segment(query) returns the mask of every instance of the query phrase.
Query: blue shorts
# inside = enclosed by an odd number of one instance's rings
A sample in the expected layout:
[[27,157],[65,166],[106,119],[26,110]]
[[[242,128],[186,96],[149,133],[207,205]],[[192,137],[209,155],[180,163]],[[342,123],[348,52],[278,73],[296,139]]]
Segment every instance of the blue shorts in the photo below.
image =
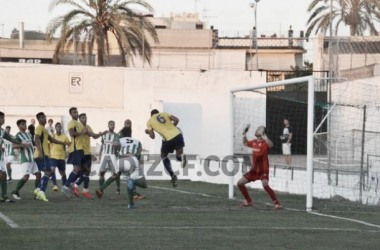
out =
[[85,160],[87,168],[90,169],[92,165],[92,156],[90,155],[85,155]]
[[65,160],[52,159],[51,157],[50,162],[51,167],[58,167],[59,171],[65,171],[66,169],[66,164]]
[[68,163],[69,164],[71,164],[75,166],[81,166],[85,164],[86,164],[84,153],[84,151],[82,150],[76,150],[69,154]]
[[162,141],[161,153],[164,154],[173,153],[174,151],[182,148],[185,147],[184,139],[182,135],[183,134],[180,134],[168,141]]
[[39,171],[51,171],[51,169],[50,160],[48,156],[44,155],[45,156],[41,159],[37,158],[35,158],[35,162],[37,165]]

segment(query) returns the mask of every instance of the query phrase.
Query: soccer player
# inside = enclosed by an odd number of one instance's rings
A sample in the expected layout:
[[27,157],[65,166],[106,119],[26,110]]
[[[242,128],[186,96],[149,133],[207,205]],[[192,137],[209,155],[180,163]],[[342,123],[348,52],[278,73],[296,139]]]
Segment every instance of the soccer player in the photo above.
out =
[[[101,158],[100,164],[99,189],[96,190],[96,193],[99,198],[103,195],[103,191],[114,181],[117,181],[117,194],[120,194],[120,173],[116,172],[117,166],[117,160],[116,158],[117,152],[116,152],[119,147],[119,136],[114,131],[115,125],[115,121],[109,121],[108,124],[109,131],[102,136],[102,142],[100,158]],[[107,170],[111,170],[112,176],[105,181],[105,174]]]
[[20,132],[16,134],[15,139],[25,144],[29,144],[30,146],[29,148],[25,148],[18,146],[13,146],[20,149],[20,161],[21,169],[23,176],[18,182],[15,190],[12,191],[13,198],[17,200],[22,200],[19,193],[21,189],[29,179],[30,173],[36,176],[35,183],[35,189],[37,189],[40,183],[41,179],[41,173],[38,168],[34,160],[33,153],[33,138],[31,134],[26,132],[26,120],[21,119],[16,122]]
[[[13,163],[14,157],[14,151],[12,142],[5,140],[4,143],[5,150],[4,155],[4,157],[8,174],[8,183],[12,183],[12,171],[11,164]],[[9,133],[11,132],[11,128],[10,126],[6,126],[6,131],[13,139],[14,137]]]
[[183,153],[183,149],[185,145],[183,137],[181,131],[176,127],[180,120],[176,117],[167,113],[160,113],[157,109],[151,110],[151,117],[147,123],[147,128],[144,133],[148,134],[153,140],[155,137],[154,131],[158,132],[162,137],[161,157],[165,168],[168,172],[172,178],[171,182],[175,188],[178,184],[178,180],[172,169],[168,154],[176,151],[176,156],[177,160],[181,162],[181,166],[183,169],[186,165],[186,157]]
[[[132,123],[130,119],[126,119],[124,122],[124,126],[122,130],[121,129],[119,133],[118,134],[120,139],[124,137],[125,137],[122,133],[122,131],[126,128],[130,128],[131,130],[131,134],[132,132]],[[138,193],[136,189],[136,186],[135,186],[133,194],[133,198],[136,199],[146,199],[146,196],[144,196]]]
[[[93,198],[90,193],[88,187],[89,189],[89,181],[90,181],[89,177],[91,172],[92,160],[91,151],[90,153],[91,146],[90,141],[90,137],[92,137],[96,139],[103,135],[103,133],[95,134],[92,129],[87,123],[87,118],[86,114],[83,113],[79,115],[79,119],[82,124],[86,129],[87,132],[84,134],[83,141],[83,147],[85,158],[86,165],[82,168],[83,174],[77,181],[74,185],[73,188],[74,194],[79,197],[79,191],[78,187],[80,186],[83,181],[84,183],[84,188],[82,192],[82,195],[88,198]],[[108,132],[107,130],[104,134]]]
[[35,195],[43,201],[48,202],[45,193],[49,180],[51,176],[51,167],[49,158],[50,154],[49,142],[59,144],[63,146],[69,145],[68,144],[57,140],[52,137],[48,133],[45,128],[46,122],[46,116],[43,112],[39,112],[36,116],[37,120],[39,124],[35,131],[35,141],[36,149],[34,153],[34,157],[39,171],[44,172],[44,176],[42,177],[38,188],[34,190]]
[[[66,156],[66,146],[63,146],[59,144],[52,143],[50,144],[51,150],[50,162],[51,168],[52,174],[51,174],[54,187],[53,186],[53,191],[58,191],[59,189],[57,185],[57,184],[56,176],[55,171],[57,167],[61,176],[62,183],[62,187],[66,182],[67,181],[66,172],[66,164],[65,160]],[[55,124],[55,128],[56,134],[55,132],[52,136],[55,140],[60,141],[66,144],[70,144],[70,140],[68,138],[65,134],[62,134],[62,126],[59,122]]]
[[[7,197],[7,175],[4,163],[2,156],[2,153],[0,153],[0,185],[2,193],[1,196],[0,202],[4,202],[8,203],[11,202],[15,202]],[[8,140],[15,144],[20,145],[21,145],[25,148],[30,148],[30,144],[24,144],[12,138],[5,130],[1,128],[5,121],[5,114],[2,112],[0,112],[0,146],[2,143],[3,139]]]
[[121,148],[119,152],[119,165],[118,163],[120,173],[127,174],[127,186],[128,198],[129,202],[128,207],[130,210],[135,208],[133,200],[135,195],[135,187],[137,186],[144,189],[148,187],[147,182],[144,176],[140,171],[139,162],[141,156],[142,146],[140,141],[136,139],[132,138],[132,132],[131,127],[124,127],[120,133],[122,137],[120,140]]
[[251,141],[248,141],[246,136],[247,128],[243,134],[243,144],[248,147],[252,148],[253,152],[252,161],[253,166],[251,170],[244,175],[238,182],[237,185],[245,199],[245,202],[240,205],[243,207],[252,206],[253,203],[244,184],[258,180],[261,180],[264,189],[268,194],[272,200],[275,206],[275,209],[280,209],[282,208],[280,204],[277,199],[275,194],[268,184],[269,180],[269,165],[268,154],[269,148],[273,147],[272,141],[266,136],[267,132],[265,126],[261,126],[256,129],[255,136],[258,138]]
[[66,197],[71,197],[71,192],[70,188],[73,183],[83,174],[82,170],[82,166],[86,165],[83,146],[84,136],[87,131],[84,125],[80,122],[78,122],[78,112],[77,108],[73,107],[69,111],[72,118],[68,125],[68,128],[71,139],[71,143],[69,147],[69,156],[68,163],[73,165],[73,170],[70,174],[68,179],[62,189],[62,191]]

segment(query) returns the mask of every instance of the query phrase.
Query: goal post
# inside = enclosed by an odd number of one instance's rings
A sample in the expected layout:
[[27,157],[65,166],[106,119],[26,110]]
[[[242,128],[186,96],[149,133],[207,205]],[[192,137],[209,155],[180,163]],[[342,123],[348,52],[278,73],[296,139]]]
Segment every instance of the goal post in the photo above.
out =
[[[234,97],[235,93],[245,91],[254,91],[258,89],[270,88],[271,87],[282,86],[294,84],[307,82],[308,86],[308,100],[307,123],[307,196],[306,207],[307,211],[311,211],[313,204],[313,189],[312,185],[313,171],[313,139],[314,117],[314,77],[310,76],[305,77],[295,78],[292,79],[281,81],[269,83],[254,85],[230,89],[230,118],[231,134],[233,137],[232,141],[235,141],[235,137],[234,114]],[[229,198],[234,198],[234,176],[231,175],[229,185]],[[234,155],[234,146],[232,143],[230,150],[231,155]],[[232,163],[229,164],[233,165]]]

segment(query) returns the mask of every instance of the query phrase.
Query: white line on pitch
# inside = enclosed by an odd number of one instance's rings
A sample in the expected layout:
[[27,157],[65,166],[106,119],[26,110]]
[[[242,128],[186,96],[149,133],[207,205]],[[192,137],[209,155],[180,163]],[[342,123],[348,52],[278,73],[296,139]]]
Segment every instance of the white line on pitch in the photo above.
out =
[[123,229],[128,230],[132,229],[151,230],[212,230],[270,230],[287,231],[291,230],[300,231],[325,231],[329,232],[333,231],[338,232],[361,232],[380,233],[380,230],[369,230],[336,228],[317,228],[309,227],[311,228],[305,227],[260,227],[238,226],[232,226],[234,227],[226,226],[180,226],[176,227],[166,226],[161,227],[159,226],[129,226],[123,227],[113,226],[109,227],[105,226],[62,226],[64,227],[56,226],[52,227],[46,226],[36,227],[32,226],[33,227],[22,227],[22,229]]
[[307,212],[314,215],[325,217],[328,217],[338,219],[345,220],[361,224],[372,227],[379,228],[380,228],[380,225],[373,224],[369,223],[359,220],[353,219],[342,217],[330,215],[314,212]]
[[149,186],[149,188],[153,188],[158,189],[167,190],[181,193],[197,195],[205,197],[213,198],[217,198],[220,199],[221,197],[209,195],[201,193],[190,192],[176,189],[171,188],[167,188],[155,186]]
[[19,228],[19,225],[14,222],[8,217],[4,215],[4,214],[0,212],[0,218],[6,222],[6,224],[12,228]]

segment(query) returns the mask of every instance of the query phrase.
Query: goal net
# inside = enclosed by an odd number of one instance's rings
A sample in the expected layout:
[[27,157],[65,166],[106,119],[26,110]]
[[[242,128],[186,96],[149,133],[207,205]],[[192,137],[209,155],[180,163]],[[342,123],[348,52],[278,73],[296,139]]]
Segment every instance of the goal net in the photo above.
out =
[[[339,79],[319,79],[311,77],[304,77],[231,90],[233,102],[233,117],[234,155],[247,159],[252,154],[251,150],[243,145],[241,135],[246,125],[250,124],[251,128],[247,135],[249,140],[253,140],[256,128],[261,125],[266,126],[269,138],[273,141],[274,147],[269,150],[270,174],[270,185],[277,191],[307,196],[307,209],[311,210],[313,206],[317,207],[316,201],[328,200],[332,202],[354,202],[367,205],[377,205],[380,201],[380,114],[380,88],[375,85]],[[291,155],[288,160],[283,154],[282,148],[287,142],[287,131],[291,132]],[[240,171],[242,175],[251,168],[251,163],[244,160]],[[253,188],[260,188],[262,183],[252,183]],[[289,121],[289,127],[285,130],[284,118]]]

